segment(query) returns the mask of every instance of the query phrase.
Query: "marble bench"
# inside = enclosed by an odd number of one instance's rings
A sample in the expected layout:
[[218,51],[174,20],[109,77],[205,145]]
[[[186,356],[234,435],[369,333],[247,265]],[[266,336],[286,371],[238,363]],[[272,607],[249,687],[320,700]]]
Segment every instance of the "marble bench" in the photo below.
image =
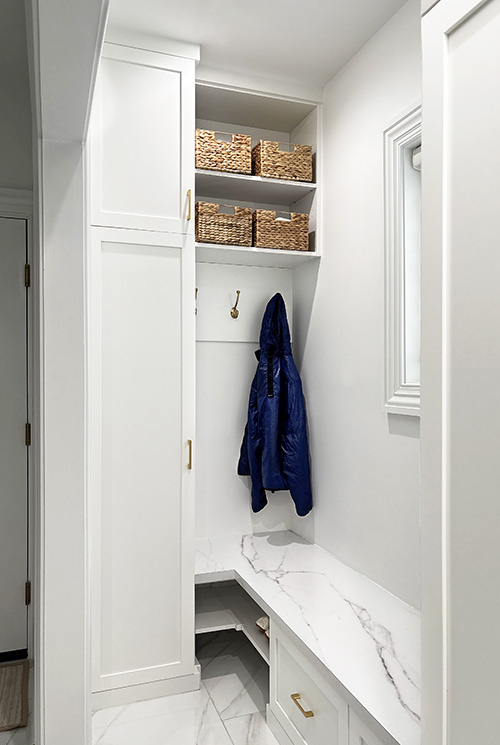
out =
[[354,717],[363,714],[373,736],[346,737],[345,742],[418,745],[420,741],[420,624],[418,612],[364,576],[351,569],[327,552],[289,531],[261,534],[227,536],[197,540],[195,571],[197,585],[235,580],[248,594],[290,638],[300,654],[312,664],[327,686],[332,684],[340,691]]

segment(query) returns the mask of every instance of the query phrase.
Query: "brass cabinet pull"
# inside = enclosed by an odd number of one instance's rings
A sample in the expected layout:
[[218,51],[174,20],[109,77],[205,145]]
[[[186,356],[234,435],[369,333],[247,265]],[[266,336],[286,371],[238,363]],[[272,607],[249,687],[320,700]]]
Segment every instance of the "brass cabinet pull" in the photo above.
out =
[[192,440],[190,439],[188,439],[188,445],[189,455],[188,464],[187,466],[188,470],[192,470]]
[[314,712],[310,710],[306,711],[301,705],[299,701],[301,697],[301,693],[293,693],[295,694],[291,694],[291,698],[304,716],[307,718],[313,717],[314,716]]
[[187,193],[188,201],[188,210],[187,221],[190,221],[191,219],[191,189],[188,189]]

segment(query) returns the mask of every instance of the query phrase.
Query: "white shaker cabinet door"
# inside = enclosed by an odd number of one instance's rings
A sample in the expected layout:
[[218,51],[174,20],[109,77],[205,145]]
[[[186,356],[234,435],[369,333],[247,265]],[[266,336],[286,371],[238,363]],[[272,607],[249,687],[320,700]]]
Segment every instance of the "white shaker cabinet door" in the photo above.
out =
[[[349,745],[385,745],[388,740],[384,742],[375,735],[351,708],[349,712]],[[393,742],[391,737],[390,740]]]
[[500,559],[500,397],[497,392],[500,375],[500,0],[441,0],[422,18],[423,72],[422,220],[422,352],[421,469],[422,577],[422,742],[426,745],[486,743],[498,742],[498,721],[500,638],[498,630]]
[[194,564],[193,519],[194,489],[190,442],[194,436],[194,245],[191,237],[161,233],[99,228],[92,230],[90,346],[89,365],[90,489],[93,691],[102,691],[192,674],[194,669]]
[[188,191],[194,192],[194,60],[112,44],[105,44],[99,72],[92,114],[90,135],[91,155],[91,223],[95,225],[193,234],[194,210]]

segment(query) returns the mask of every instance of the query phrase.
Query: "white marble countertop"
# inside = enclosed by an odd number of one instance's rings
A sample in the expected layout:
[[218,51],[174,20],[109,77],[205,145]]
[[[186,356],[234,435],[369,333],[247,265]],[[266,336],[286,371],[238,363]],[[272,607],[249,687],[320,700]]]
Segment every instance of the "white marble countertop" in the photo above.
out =
[[322,663],[328,674],[332,674],[348,691],[400,745],[418,745],[420,741],[420,613],[364,576],[351,569],[327,552],[289,531],[200,539],[196,543],[196,584],[236,579],[270,616],[276,615],[288,628]]

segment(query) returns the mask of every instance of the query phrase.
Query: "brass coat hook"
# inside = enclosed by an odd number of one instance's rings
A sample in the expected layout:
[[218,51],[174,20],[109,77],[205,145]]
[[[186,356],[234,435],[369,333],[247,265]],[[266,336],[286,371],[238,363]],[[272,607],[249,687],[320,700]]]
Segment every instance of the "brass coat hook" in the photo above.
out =
[[237,319],[239,315],[239,311],[237,309],[238,301],[239,303],[240,290],[236,290],[237,295],[235,304],[231,309],[230,314],[233,319]]

